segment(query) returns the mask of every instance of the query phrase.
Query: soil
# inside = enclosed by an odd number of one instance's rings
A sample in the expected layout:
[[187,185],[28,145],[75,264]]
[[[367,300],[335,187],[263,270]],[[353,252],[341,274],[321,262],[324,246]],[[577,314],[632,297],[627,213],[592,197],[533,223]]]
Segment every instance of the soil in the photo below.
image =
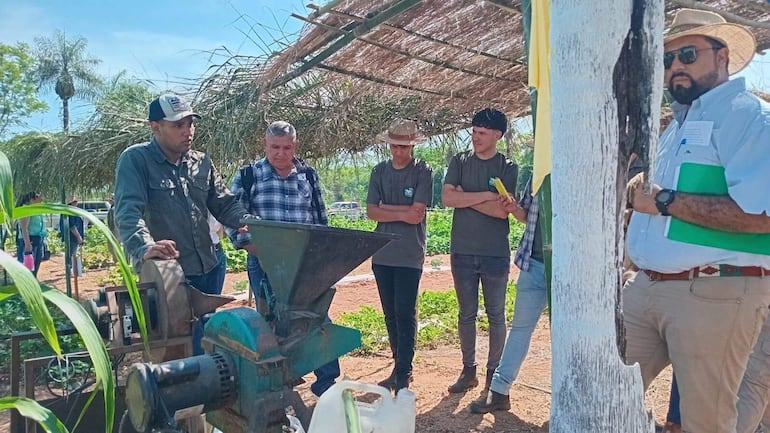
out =
[[[468,408],[470,403],[481,396],[481,386],[463,394],[449,394],[446,387],[455,381],[461,368],[459,347],[441,347],[437,349],[417,351],[414,364],[414,382],[409,386],[417,395],[417,408],[416,431],[420,433],[467,432],[547,432],[550,407],[551,368],[550,329],[547,317],[543,316],[536,327],[528,356],[510,393],[511,411],[482,415],[472,414]],[[356,311],[364,304],[380,309],[379,300],[369,261],[365,261],[336,285],[337,291],[329,313],[333,320],[342,312]],[[352,380],[374,383],[387,377],[393,369],[389,351],[384,351],[373,356],[365,357],[344,356],[341,360],[343,375]],[[420,291],[437,291],[450,290],[453,286],[448,254],[426,258]],[[671,374],[669,367],[653,384],[647,394],[647,405],[654,409],[657,421],[661,422],[666,413]],[[63,257],[53,257],[49,262],[44,263],[39,274],[41,280],[63,290],[64,286]],[[98,281],[108,274],[106,270],[85,271],[78,283],[80,298],[93,297],[99,286]],[[229,305],[243,305],[247,303],[246,293],[236,291],[236,282],[247,281],[246,272],[227,274],[224,293],[235,295],[238,300]],[[314,378],[311,374],[298,389],[308,405],[315,404],[316,399],[308,389]],[[477,360],[482,365],[486,355],[487,335],[479,334],[477,347]],[[0,431],[7,431],[3,420],[7,418],[5,410],[0,416]],[[512,264],[510,278],[516,280],[519,270]],[[483,381],[484,369],[480,367],[479,378]],[[4,385],[0,395],[8,392]]]

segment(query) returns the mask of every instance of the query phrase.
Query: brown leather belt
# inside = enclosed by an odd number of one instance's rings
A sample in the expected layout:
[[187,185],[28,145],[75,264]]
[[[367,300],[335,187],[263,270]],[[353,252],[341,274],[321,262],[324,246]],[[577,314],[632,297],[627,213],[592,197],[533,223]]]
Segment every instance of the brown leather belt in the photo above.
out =
[[642,270],[652,281],[683,280],[688,280],[696,278],[711,277],[759,277],[770,276],[770,270],[756,266],[741,266],[723,265],[712,265],[702,266],[678,273],[669,274],[648,270]]

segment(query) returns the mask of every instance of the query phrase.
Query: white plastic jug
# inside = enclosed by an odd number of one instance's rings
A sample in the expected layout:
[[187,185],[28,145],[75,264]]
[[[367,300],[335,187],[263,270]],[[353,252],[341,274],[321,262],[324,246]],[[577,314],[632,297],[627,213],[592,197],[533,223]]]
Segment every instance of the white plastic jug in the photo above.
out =
[[331,387],[321,396],[315,407],[309,427],[308,433],[343,433],[347,431],[342,391],[349,389],[359,393],[372,393],[381,396],[378,400],[372,403],[355,401],[355,405],[358,410],[361,429],[361,433],[414,433],[416,415],[415,394],[406,388],[399,391],[394,399],[389,389],[380,386],[347,380],[342,380]]

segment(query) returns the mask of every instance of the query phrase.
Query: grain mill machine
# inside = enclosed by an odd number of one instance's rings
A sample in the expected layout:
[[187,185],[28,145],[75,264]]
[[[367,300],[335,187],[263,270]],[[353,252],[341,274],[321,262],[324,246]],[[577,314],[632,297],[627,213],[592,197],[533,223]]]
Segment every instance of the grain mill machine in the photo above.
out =
[[291,386],[306,374],[360,346],[360,331],[328,323],[327,316],[335,289],[331,286],[395,237],[391,235],[313,225],[305,225],[248,219],[244,221],[260,251],[260,261],[270,283],[262,285],[265,308],[261,313],[244,307],[217,312],[207,322],[204,333],[203,346],[207,354],[158,364],[145,363],[133,364],[127,380],[126,403],[131,424],[139,432],[177,432],[177,419],[205,413],[207,421],[224,433],[281,433],[288,424],[287,410],[292,410],[307,428],[309,414],[299,395]]

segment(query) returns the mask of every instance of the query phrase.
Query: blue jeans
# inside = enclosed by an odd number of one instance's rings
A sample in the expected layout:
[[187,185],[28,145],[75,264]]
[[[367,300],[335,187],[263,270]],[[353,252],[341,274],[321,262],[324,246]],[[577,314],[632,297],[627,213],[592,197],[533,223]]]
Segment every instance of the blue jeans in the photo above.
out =
[[666,421],[672,423],[681,424],[680,401],[680,396],[677,383],[675,374],[673,374],[672,377],[669,406]]
[[494,371],[497,367],[504,347],[506,335],[505,303],[510,263],[509,257],[501,257],[466,255],[452,253],[450,259],[452,274],[459,305],[458,320],[458,331],[461,348],[463,366],[468,367],[476,366],[475,356],[476,348],[476,321],[479,303],[479,283],[481,283],[484,302],[489,324],[489,350],[487,360],[487,370]]
[[[202,275],[186,276],[187,281],[194,287],[204,293],[217,295],[221,294],[223,286],[227,263],[224,252],[221,248],[217,253],[218,259],[218,264],[208,272]],[[203,335],[203,327],[205,323],[200,317],[193,325],[193,355],[200,355],[204,353],[201,343]]]
[[406,379],[411,375],[415,346],[417,323],[417,311],[416,307],[419,285],[422,269],[373,264],[372,268],[376,281],[383,311],[391,349],[395,362],[395,374],[400,379]]
[[499,365],[495,371],[490,387],[492,391],[502,394],[508,395],[510,388],[518,374],[529,348],[533,331],[547,303],[547,293],[544,263],[531,259],[529,263],[529,269],[521,272],[517,280],[515,304],[511,326]]
[[[339,360],[334,360],[314,370],[316,380],[311,386],[311,390],[315,395],[320,397],[327,389],[334,385],[335,381],[341,374]],[[257,257],[249,255],[247,259],[247,269],[250,285],[256,299],[266,298],[260,287],[263,279],[264,279],[269,289],[269,282],[265,273],[261,266]],[[331,324],[331,319],[327,316],[325,321]]]

